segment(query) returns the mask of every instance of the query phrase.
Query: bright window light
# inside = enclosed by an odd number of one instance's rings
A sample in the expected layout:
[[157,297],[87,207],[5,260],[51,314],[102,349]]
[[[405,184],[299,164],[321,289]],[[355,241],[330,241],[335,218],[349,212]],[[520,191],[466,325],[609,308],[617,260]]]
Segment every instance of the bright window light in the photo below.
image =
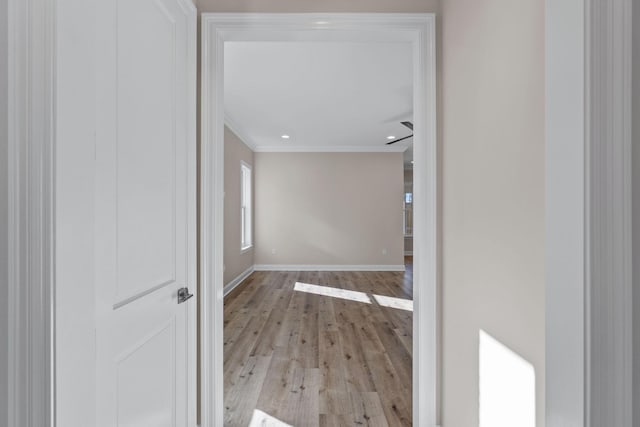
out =
[[480,402],[479,413],[480,427],[535,427],[536,422],[535,409],[535,368],[527,361],[484,331],[480,330],[479,343],[479,398]]
[[313,294],[338,298],[343,299],[370,304],[372,303],[366,293],[325,286],[316,285],[296,282],[294,286],[294,290]]
[[293,427],[271,416],[260,410],[255,409],[253,413],[252,418],[248,427]]
[[404,310],[409,311],[413,311],[413,300],[404,299],[400,298],[386,296],[376,295],[374,293],[373,297],[379,305],[391,308]]
[[241,223],[241,250],[246,250],[252,247],[252,178],[251,167],[247,164],[241,161],[241,211],[240,209],[241,217],[240,219]]

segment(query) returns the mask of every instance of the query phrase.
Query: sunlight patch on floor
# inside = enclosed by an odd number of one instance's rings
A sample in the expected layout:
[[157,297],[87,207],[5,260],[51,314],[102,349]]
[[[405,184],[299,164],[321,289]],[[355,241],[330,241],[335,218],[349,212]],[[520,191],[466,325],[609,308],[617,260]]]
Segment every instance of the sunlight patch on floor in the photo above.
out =
[[252,418],[248,427],[293,427],[273,417],[262,411],[255,409]]
[[479,409],[480,427],[535,427],[536,420],[535,407],[535,370],[532,364],[484,331],[480,329],[479,344],[479,361],[480,405]]
[[371,300],[366,293],[325,286],[316,285],[296,282],[293,290],[319,295],[345,299],[353,301],[371,304]]
[[413,300],[411,300],[394,297],[385,296],[374,294],[373,297],[379,305],[386,307],[408,311],[413,311]]
[[[316,285],[299,282],[295,282],[294,290],[324,296],[345,299],[357,302],[371,304],[372,302],[368,294],[361,292],[326,286]],[[373,294],[373,297],[379,305],[390,308],[408,311],[413,311],[413,300]]]

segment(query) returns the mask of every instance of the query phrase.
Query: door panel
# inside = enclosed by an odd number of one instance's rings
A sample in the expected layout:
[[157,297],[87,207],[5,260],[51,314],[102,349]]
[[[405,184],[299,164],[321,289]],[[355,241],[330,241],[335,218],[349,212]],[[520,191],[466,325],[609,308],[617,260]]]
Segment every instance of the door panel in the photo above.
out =
[[189,0],[100,0],[96,29],[98,52],[97,98],[95,258],[97,322],[96,340],[97,384],[97,426],[195,426],[195,298],[179,305],[177,301],[178,288],[187,287],[195,293],[195,35],[195,10]]
[[175,372],[175,363],[172,350],[175,345],[174,339],[176,334],[174,319],[144,339],[138,346],[128,350],[116,359],[117,371],[117,414],[120,425],[133,427],[144,425],[165,426],[169,427],[175,425],[175,400],[173,395]]
[[[176,273],[176,242],[184,246],[184,231],[176,229],[178,211],[186,208],[185,204],[176,205],[176,191],[184,187],[184,181],[183,150],[176,150],[176,136],[184,135],[184,122],[178,123],[175,99],[176,95],[176,30],[180,32],[185,19],[174,19],[169,7],[172,0],[137,1],[119,0],[117,10],[117,133],[116,145],[117,205],[117,303],[153,289],[179,280],[184,283],[184,266]],[[145,22],[145,31],[140,31],[140,22]]]

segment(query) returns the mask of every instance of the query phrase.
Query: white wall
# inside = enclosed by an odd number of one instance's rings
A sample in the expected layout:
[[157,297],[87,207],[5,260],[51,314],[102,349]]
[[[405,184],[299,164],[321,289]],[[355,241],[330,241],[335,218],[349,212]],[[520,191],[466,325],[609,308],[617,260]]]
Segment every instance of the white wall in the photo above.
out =
[[8,267],[7,263],[8,251],[8,162],[7,154],[8,142],[8,101],[7,97],[8,85],[8,4],[7,0],[0,0],[0,295],[4,296],[0,300],[0,425],[7,425],[8,361],[8,301],[6,297],[8,290]]
[[[253,168],[254,160],[254,153],[230,129],[225,126],[224,133],[224,186],[225,190],[224,203],[224,264],[225,268],[223,281],[225,286],[248,269],[254,265],[254,249],[252,248],[244,252],[241,249],[241,160]],[[252,179],[256,176],[252,172]]]
[[56,281],[57,285],[56,306],[56,334],[57,426],[78,427],[91,425],[95,416],[95,353],[94,270],[93,210],[94,206],[94,164],[95,108],[94,25],[95,0],[58,0],[56,6],[58,15],[57,22],[57,77],[56,88],[57,98],[56,231]]
[[537,0],[444,0],[442,4],[443,24],[443,166],[443,379],[443,425],[447,427],[471,427],[479,424],[479,331],[484,330],[535,367],[537,426],[544,426],[545,354],[544,200],[545,189],[544,128],[544,2]]
[[255,153],[255,263],[259,265],[365,265],[403,266],[402,204],[403,192],[403,174],[402,153]]

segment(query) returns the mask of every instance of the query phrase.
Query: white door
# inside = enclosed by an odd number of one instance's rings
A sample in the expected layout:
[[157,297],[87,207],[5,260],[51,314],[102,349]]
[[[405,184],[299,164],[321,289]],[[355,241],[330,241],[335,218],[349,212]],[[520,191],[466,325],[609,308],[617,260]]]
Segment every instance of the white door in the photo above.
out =
[[97,105],[95,230],[96,252],[95,266],[97,323],[96,338],[96,426],[162,427],[195,425],[195,329],[196,297],[179,304],[178,291],[184,287],[194,294],[196,285],[195,192],[195,119],[196,13],[191,0],[98,0],[96,19],[97,53]]

